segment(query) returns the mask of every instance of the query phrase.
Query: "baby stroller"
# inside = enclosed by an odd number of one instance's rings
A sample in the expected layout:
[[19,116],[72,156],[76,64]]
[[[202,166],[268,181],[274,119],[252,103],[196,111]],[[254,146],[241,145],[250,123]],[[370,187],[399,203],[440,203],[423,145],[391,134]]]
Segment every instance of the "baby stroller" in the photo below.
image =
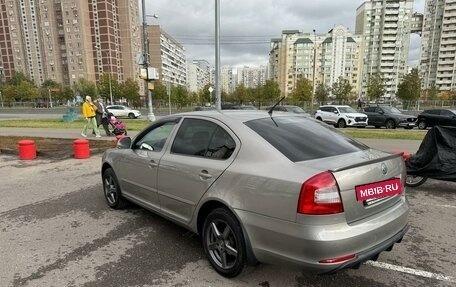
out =
[[117,136],[118,135],[127,135],[126,125],[120,121],[117,120],[115,116],[111,113],[108,113],[108,117],[109,123],[113,129],[112,133]]

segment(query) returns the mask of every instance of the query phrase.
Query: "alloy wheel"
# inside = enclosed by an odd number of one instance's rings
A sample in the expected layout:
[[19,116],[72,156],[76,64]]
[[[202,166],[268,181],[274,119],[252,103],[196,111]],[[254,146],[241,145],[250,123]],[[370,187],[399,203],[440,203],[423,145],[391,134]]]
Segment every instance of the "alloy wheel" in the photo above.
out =
[[209,253],[213,261],[220,267],[224,269],[229,269],[233,267],[237,262],[238,254],[238,248],[239,244],[237,241],[233,231],[230,227],[225,221],[219,219],[217,220],[213,220],[210,224],[210,230],[206,234],[206,238],[205,238]]

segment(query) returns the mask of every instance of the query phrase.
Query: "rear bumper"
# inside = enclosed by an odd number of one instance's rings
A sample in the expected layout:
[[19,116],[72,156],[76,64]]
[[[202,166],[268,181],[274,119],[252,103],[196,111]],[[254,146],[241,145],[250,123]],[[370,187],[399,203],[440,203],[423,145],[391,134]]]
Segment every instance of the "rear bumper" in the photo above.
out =
[[[259,262],[286,266],[319,274],[332,273],[345,268],[354,267],[370,259],[374,260],[380,252],[390,249],[395,243],[400,241],[408,229],[407,225],[409,209],[405,196],[401,201],[381,214],[374,215],[370,218],[367,218],[356,224],[338,223],[329,224],[325,218],[311,222],[303,218],[299,219],[301,223],[284,221],[244,211],[235,210],[243,224],[251,245],[254,256]],[[334,263],[319,263],[323,260],[342,257],[351,254],[356,255],[352,260]],[[342,221],[335,218],[334,222]],[[345,218],[345,213],[339,215]]]
[[331,274],[343,269],[350,268],[357,268],[364,262],[370,260],[376,261],[380,253],[384,251],[391,251],[395,243],[400,243],[408,230],[410,226],[406,225],[403,229],[393,236],[380,244],[362,252],[358,253],[356,258],[350,261],[346,262],[334,269],[323,274]]

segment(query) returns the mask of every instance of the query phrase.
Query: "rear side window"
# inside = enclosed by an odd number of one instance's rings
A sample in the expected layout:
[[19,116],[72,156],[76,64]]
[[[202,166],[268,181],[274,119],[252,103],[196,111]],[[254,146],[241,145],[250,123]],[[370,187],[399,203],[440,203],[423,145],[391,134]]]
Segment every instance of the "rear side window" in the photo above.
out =
[[171,151],[172,153],[210,158],[215,159],[226,159],[230,157],[236,146],[235,142],[231,136],[221,127],[215,123],[210,121],[199,119],[184,119],[184,120],[178,131],[172,146]]
[[339,155],[358,151],[368,149],[368,147],[348,137],[344,134],[317,121],[303,117],[278,117],[274,118],[265,118],[246,122],[245,124],[261,136],[289,159],[294,162],[302,161]]

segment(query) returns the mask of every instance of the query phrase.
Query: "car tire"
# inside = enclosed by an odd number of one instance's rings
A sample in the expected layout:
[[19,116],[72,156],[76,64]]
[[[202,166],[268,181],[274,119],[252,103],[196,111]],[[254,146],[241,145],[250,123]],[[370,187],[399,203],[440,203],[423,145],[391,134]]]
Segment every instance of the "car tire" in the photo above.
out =
[[396,124],[395,124],[394,120],[390,120],[392,119],[388,120],[387,120],[385,124],[386,128],[389,129],[394,129],[396,128]]
[[427,124],[424,120],[420,120],[422,121],[419,121],[417,126],[418,126],[419,129],[423,130],[427,128]]
[[135,115],[133,113],[129,113],[128,116],[128,118],[133,119],[135,118]]
[[230,211],[225,208],[217,208],[210,212],[206,218],[203,226],[202,239],[205,253],[212,267],[221,275],[228,278],[234,277],[240,274],[243,270],[247,263],[245,242],[242,230],[238,221]]
[[103,173],[102,177],[103,183],[103,189],[105,198],[107,202],[108,206],[114,209],[124,209],[127,203],[126,200],[122,197],[119,183],[117,178],[112,168],[107,168]]
[[322,121],[322,118],[320,117],[315,118],[320,121]]
[[340,128],[346,128],[346,123],[344,119],[340,119],[337,124],[337,127]]

